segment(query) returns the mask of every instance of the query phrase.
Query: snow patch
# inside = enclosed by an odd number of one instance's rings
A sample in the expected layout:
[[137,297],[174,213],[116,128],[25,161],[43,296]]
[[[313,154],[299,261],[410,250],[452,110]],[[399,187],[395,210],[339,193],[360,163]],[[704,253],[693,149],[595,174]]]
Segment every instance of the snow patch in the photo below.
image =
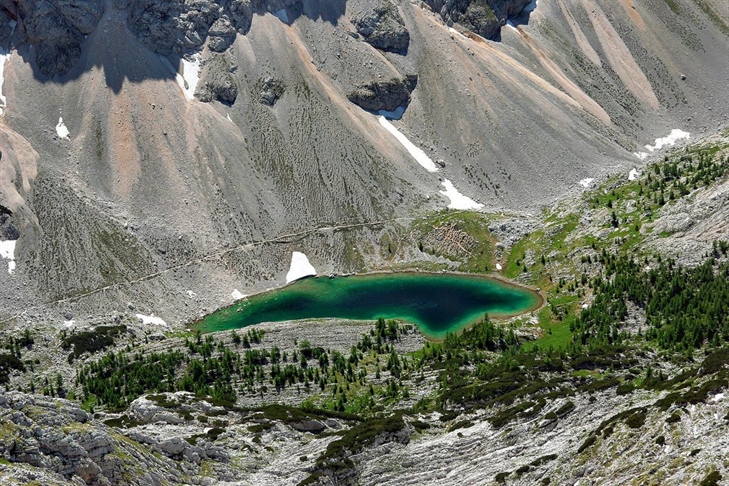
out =
[[192,60],[188,60],[184,58],[181,59],[183,71],[182,76],[183,77],[181,86],[185,94],[186,99],[190,101],[194,99],[194,95],[200,78],[200,55],[192,56]]
[[163,56],[159,56],[162,61],[175,76],[176,81],[182,90],[187,101],[192,101],[199,81],[200,63],[201,59],[199,53],[190,57],[190,59],[183,58],[181,59],[182,69],[182,73],[180,73],[175,69],[167,58]]
[[231,294],[231,298],[234,300],[238,300],[242,299],[246,297],[246,295],[241,293],[238,289],[234,289]]
[[405,106],[400,106],[393,111],[379,110],[378,114],[390,120],[400,120],[405,112]]
[[448,28],[448,29],[450,33],[457,35],[465,39],[467,39],[467,37],[457,30],[451,27]]
[[496,270],[498,271],[502,271],[503,269],[502,265],[498,263],[496,263]]
[[661,138],[655,139],[654,145],[645,145],[645,148],[652,152],[653,152],[662,148],[665,146],[673,146],[677,140],[690,137],[690,133],[677,129],[673,129],[668,136]]
[[655,140],[653,145],[648,144],[644,146],[649,152],[635,152],[632,154],[641,160],[644,160],[651,155],[651,153],[668,146],[673,146],[678,140],[686,138],[686,139],[690,138],[690,133],[684,131],[679,129],[673,129],[668,136],[655,139]]
[[226,113],[227,120],[231,122],[232,124],[233,122],[233,121],[228,113],[227,115]]
[[585,188],[588,188],[594,181],[594,179],[592,178],[585,178],[579,181],[578,180],[578,184]]
[[306,255],[300,252],[293,252],[291,262],[290,268],[286,276],[286,283],[288,283],[309,276],[313,276],[317,273],[314,267],[310,263]]
[[71,328],[75,326],[75,320],[71,319],[73,320],[64,320],[63,323],[66,328]]
[[8,260],[8,273],[13,274],[16,266],[14,258],[15,247],[16,245],[16,240],[8,240],[6,241],[0,241],[0,258]]
[[65,124],[63,121],[62,117],[59,117],[59,120],[55,128],[58,136],[59,137],[63,139],[67,139],[68,138],[70,133]]
[[628,180],[631,181],[636,180],[640,173],[636,168],[632,168],[634,169],[631,169],[628,176]]
[[283,9],[273,12],[273,15],[280,19],[283,22],[288,25],[289,24],[289,20],[288,15],[286,9]]
[[4,110],[7,106],[7,99],[3,94],[2,89],[4,81],[4,68],[5,64],[10,58],[10,53],[0,48],[0,115],[4,114]]
[[478,203],[468,197],[461,194],[454,186],[450,180],[444,179],[442,183],[445,188],[445,191],[438,191],[442,194],[450,199],[450,203],[447,207],[454,209],[470,210],[471,209],[482,209],[483,204]]
[[516,15],[507,19],[506,25],[516,30],[519,25],[527,25],[531,14],[537,7],[537,0],[532,0]]
[[149,315],[149,316],[141,314],[136,314],[136,317],[144,324],[150,324],[166,326],[167,324],[162,318],[158,317],[153,314]]
[[379,116],[379,122],[386,130],[396,137],[396,138],[406,149],[415,160],[423,167],[430,172],[437,172],[438,169],[434,162],[419,148],[414,145],[407,137],[397,130],[397,128],[393,125],[383,116]]
[[711,398],[710,401],[716,403],[714,402],[718,402],[724,399],[725,394],[723,393],[718,393],[718,394]]

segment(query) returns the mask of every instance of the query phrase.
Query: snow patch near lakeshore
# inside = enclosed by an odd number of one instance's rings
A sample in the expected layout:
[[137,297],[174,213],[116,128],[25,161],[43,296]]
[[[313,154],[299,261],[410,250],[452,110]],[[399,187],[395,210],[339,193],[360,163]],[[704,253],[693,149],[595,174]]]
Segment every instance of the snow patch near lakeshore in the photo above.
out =
[[10,53],[0,48],[0,115],[4,114],[4,110],[7,106],[7,100],[2,91],[4,80],[4,68],[5,64],[10,58]]
[[631,181],[636,180],[640,173],[636,168],[632,168],[634,169],[631,169],[628,176],[628,180]]
[[594,181],[594,179],[592,178],[585,178],[579,181],[578,180],[578,184],[585,188],[588,188]]
[[293,252],[291,262],[290,268],[286,276],[286,283],[288,283],[309,276],[315,276],[317,273],[314,267],[310,263],[306,255],[300,252]]
[[153,314],[149,315],[149,316],[141,314],[136,314],[136,317],[144,324],[150,324],[166,326],[167,324],[162,318],[158,317]]
[[59,137],[63,139],[68,139],[70,133],[64,122],[62,117],[59,117],[59,120],[55,128],[58,136]]
[[445,179],[441,184],[445,187],[445,191],[438,191],[443,195],[450,199],[450,204],[447,206],[452,209],[459,209],[464,210],[479,209],[483,208],[483,204],[478,203],[468,197],[461,194],[454,186],[450,180]]
[[13,274],[16,267],[14,256],[15,248],[17,240],[9,240],[5,241],[0,241],[0,258],[8,260],[8,273]]
[[502,271],[503,269],[502,265],[498,263],[496,263],[496,270],[498,271]]
[[234,300],[238,300],[242,299],[246,297],[246,295],[241,293],[238,289],[234,289],[231,293],[231,298]]
[[393,125],[386,119],[386,117],[382,115],[378,117],[381,125],[396,138],[417,162],[423,167],[430,172],[437,172],[438,169],[436,165],[425,153],[425,152],[416,146]]
[[182,90],[187,101],[192,101],[200,78],[200,67],[201,59],[199,54],[190,57],[191,60],[184,58],[181,59],[182,69],[182,73],[180,73],[175,69],[167,58],[163,56],[159,56],[162,61],[175,76],[176,81]]

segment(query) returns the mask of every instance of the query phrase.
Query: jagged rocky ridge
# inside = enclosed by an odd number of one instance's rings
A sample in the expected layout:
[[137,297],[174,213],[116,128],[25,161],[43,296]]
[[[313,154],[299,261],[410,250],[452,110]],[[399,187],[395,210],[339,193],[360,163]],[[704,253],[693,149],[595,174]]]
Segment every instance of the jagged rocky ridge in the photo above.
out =
[[459,23],[479,35],[487,39],[491,39],[497,36],[502,28],[506,23],[508,18],[517,16],[531,0],[430,0],[425,1],[434,11],[438,12],[447,23]]
[[[200,50],[206,42],[213,52],[223,52],[231,46],[237,34],[245,35],[249,31],[254,14],[291,10],[292,16],[300,15],[303,9],[302,0],[201,0],[197,2],[145,0],[113,0],[113,7],[127,11],[127,24],[143,44],[161,55],[179,55]],[[65,75],[80,58],[83,38],[95,30],[106,6],[104,0],[3,0],[0,4],[0,19],[16,20],[18,29],[17,44],[22,45],[28,43],[36,46],[35,60],[40,71],[47,76]],[[446,22],[457,22],[487,38],[493,38],[508,18],[520,12],[526,4],[526,0],[475,2],[429,2],[430,7],[438,11]],[[352,22],[367,42],[378,49],[402,53],[406,52],[409,44],[409,34],[395,5],[382,1],[371,10],[353,15]],[[8,45],[9,34],[6,30],[0,34],[0,43]]]

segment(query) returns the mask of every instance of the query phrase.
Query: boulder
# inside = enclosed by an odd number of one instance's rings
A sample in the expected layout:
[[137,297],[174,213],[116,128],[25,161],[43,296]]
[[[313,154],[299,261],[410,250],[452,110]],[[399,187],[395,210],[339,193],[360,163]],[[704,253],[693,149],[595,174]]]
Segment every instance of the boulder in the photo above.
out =
[[315,434],[319,434],[325,430],[325,425],[318,421],[314,420],[301,420],[303,421],[294,422],[289,425],[294,429],[300,432],[309,432]]
[[175,456],[181,454],[186,448],[190,446],[187,442],[182,439],[178,437],[174,437],[161,442],[155,446],[160,452],[168,456]]
[[417,84],[417,76],[413,75],[409,75],[402,79],[394,78],[384,81],[375,81],[355,87],[347,96],[349,100],[366,110],[373,111],[385,110],[389,111],[393,111],[400,107],[408,104],[410,100],[410,94]]

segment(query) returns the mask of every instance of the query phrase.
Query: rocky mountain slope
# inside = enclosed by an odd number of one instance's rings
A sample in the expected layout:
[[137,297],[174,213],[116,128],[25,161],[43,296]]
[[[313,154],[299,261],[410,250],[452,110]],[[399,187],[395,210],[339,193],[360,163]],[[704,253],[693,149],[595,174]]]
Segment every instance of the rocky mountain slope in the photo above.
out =
[[[273,365],[256,365],[260,381],[234,373],[238,405],[174,391],[145,389],[110,406],[80,383],[89,377],[106,384],[94,364],[114,353],[163,354],[176,364],[169,380],[188,376],[177,350],[192,360],[203,355],[185,325],[241,296],[284,284],[293,251],[304,252],[319,274],[411,268],[484,272],[499,268],[507,278],[550,290],[550,307],[509,324],[520,340],[553,344],[571,335],[569,320],[594,303],[590,282],[608,267],[605,255],[640,249],[649,269],[668,256],[690,269],[724,253],[715,242],[729,240],[724,162],[705,162],[725,155],[729,106],[729,11],[722,0],[546,1],[517,0],[396,2],[373,0],[201,0],[196,2],[141,0],[0,0],[0,343],[0,384],[24,391],[0,393],[0,477],[10,484],[147,484],[354,483],[453,482],[683,484],[715,481],[728,473],[724,458],[726,369],[722,363],[705,374],[703,364],[721,361],[709,351],[632,349],[627,368],[611,357],[585,368],[576,350],[559,369],[529,379],[561,383],[542,394],[527,387],[517,401],[438,402],[470,364],[453,368],[425,360],[430,344],[414,333],[367,352],[355,377],[302,378],[297,388],[273,386]],[[277,325],[254,347],[299,354],[303,337],[343,358],[370,328],[338,322],[331,333],[291,323]],[[641,343],[646,327],[645,308],[626,307],[620,334]],[[702,141],[670,156],[669,169],[650,172],[673,145]],[[486,374],[502,342],[475,357]],[[221,362],[236,338],[226,333],[213,352]],[[489,247],[480,257],[463,250],[462,243]],[[412,368],[392,372],[395,354]],[[311,370],[322,364],[312,357],[301,368]],[[275,400],[287,406],[260,407]]]
[[[155,330],[117,313],[110,328],[102,317],[87,330],[38,325],[24,333],[6,329],[3,347],[23,359],[15,362],[3,351],[1,369],[13,388],[26,391],[0,394],[1,445],[6,463],[0,464],[0,477],[13,485],[35,480],[48,485],[82,480],[89,484],[449,484],[464,482],[482,484],[715,484],[729,473],[725,458],[729,353],[719,339],[727,333],[718,322],[705,323],[717,336],[696,349],[680,346],[662,347],[649,335],[672,324],[655,325],[655,306],[637,303],[621,294],[604,309],[600,280],[619,282],[607,273],[620,255],[639,262],[628,278],[637,283],[654,268],[716,268],[716,276],[726,278],[729,233],[724,225],[729,168],[729,132],[725,130],[673,153],[661,163],[591,183],[591,189],[548,207],[540,219],[445,211],[417,224],[401,241],[391,241],[396,253],[407,254],[429,233],[424,250],[442,255],[433,268],[472,268],[472,258],[461,247],[436,242],[457,239],[473,249],[485,236],[470,221],[483,220],[495,259],[511,279],[549,289],[546,307],[498,326],[503,330],[481,337],[477,327],[454,340],[428,344],[412,326],[339,321],[279,323],[205,336]],[[609,344],[580,348],[581,315],[606,316],[620,303],[628,303]],[[230,366],[234,387],[218,398],[164,388],[174,381],[183,387],[211,371],[208,390],[221,390],[219,366]],[[687,286],[675,290],[685,309],[712,288]],[[162,363],[174,363],[174,374],[160,373]],[[518,338],[519,348],[508,349]]]
[[[631,153],[678,128],[697,137],[727,119],[725,48],[729,39],[722,1],[620,3],[546,2],[522,16],[524,2],[418,4],[378,2],[190,2],[117,1],[39,2],[5,0],[0,8],[3,28],[0,43],[11,54],[4,64],[0,203],[11,211],[16,268],[12,277],[3,272],[1,296],[6,319],[41,303],[50,305],[34,311],[58,322],[62,316],[121,311],[130,303],[144,314],[154,313],[177,325],[229,302],[232,289],[250,293],[282,282],[292,249],[306,252],[319,272],[361,271],[382,265],[376,246],[387,233],[403,228],[397,220],[453,204],[442,193],[444,180],[487,210],[529,210],[579,188],[579,181],[644,163]],[[391,121],[429,159],[437,172],[427,172],[369,110],[406,108],[400,120]],[[335,228],[293,237],[278,237],[317,228]],[[345,229],[337,226],[389,221],[379,225]]]

